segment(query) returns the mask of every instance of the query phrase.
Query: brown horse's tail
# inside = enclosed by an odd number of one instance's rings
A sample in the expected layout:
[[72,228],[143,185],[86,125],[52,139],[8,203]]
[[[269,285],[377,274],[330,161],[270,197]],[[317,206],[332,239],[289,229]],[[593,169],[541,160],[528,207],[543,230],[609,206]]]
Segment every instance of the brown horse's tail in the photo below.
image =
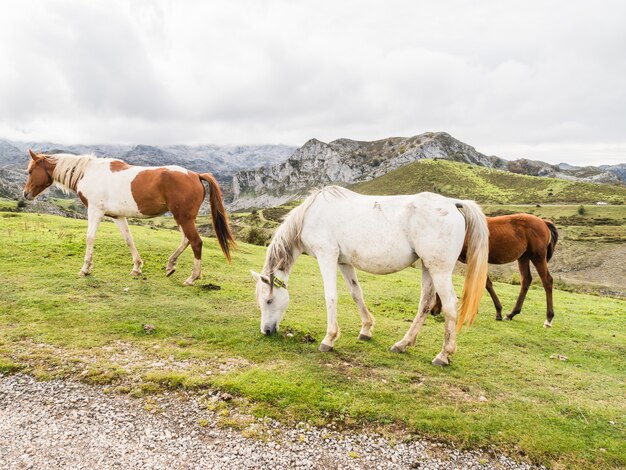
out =
[[209,195],[211,212],[214,230],[221,248],[225,256],[230,263],[231,260],[230,248],[237,246],[231,231],[225,207],[223,201],[221,189],[214,177],[209,173],[198,174],[200,179],[206,181],[209,187]]
[[486,219],[480,207],[472,201],[462,201],[455,204],[465,217],[466,225],[467,253],[466,257],[467,269],[463,289],[459,314],[456,327],[458,332],[462,327],[466,320],[468,325],[472,325],[485,289],[488,271],[489,237],[489,232]]
[[556,226],[550,221],[543,220],[547,226],[550,231],[551,237],[547,249],[547,261],[550,261],[553,255],[559,236]]

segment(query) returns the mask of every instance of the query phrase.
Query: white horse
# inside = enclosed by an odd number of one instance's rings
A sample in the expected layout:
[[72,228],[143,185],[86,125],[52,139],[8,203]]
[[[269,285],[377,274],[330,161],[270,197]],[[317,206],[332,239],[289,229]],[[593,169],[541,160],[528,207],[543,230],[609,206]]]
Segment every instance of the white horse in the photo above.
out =
[[[431,361],[434,365],[445,366],[450,364],[450,357],[456,350],[456,333],[466,321],[472,324],[486,283],[489,233],[485,218],[479,206],[472,201],[461,201],[430,193],[404,196],[364,196],[337,186],[330,186],[314,193],[289,214],[274,236],[268,250],[262,274],[251,271],[256,283],[256,298],[261,310],[261,333],[268,335],[276,332],[289,303],[288,280],[293,264],[300,254],[305,253],[317,258],[324,284],[327,313],[327,332],[318,349],[323,352],[332,350],[340,332],[337,320],[337,266],[341,272],[361,315],[362,325],[359,340],[371,340],[374,320],[364,302],[362,291],[357,279],[355,268],[374,274],[386,274],[399,271],[411,265],[418,259],[422,260],[422,286],[418,314],[404,337],[390,348],[395,352],[403,352],[415,343],[416,337],[435,301],[436,293],[440,296],[445,317],[445,332],[443,350]],[[457,301],[452,282],[452,271],[463,247],[465,236],[468,240],[467,271],[457,322]]]

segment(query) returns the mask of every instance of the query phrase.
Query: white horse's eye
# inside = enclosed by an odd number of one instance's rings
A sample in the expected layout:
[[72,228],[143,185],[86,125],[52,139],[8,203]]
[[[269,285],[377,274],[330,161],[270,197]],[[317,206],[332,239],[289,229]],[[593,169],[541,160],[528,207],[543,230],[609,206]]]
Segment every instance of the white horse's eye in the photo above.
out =
[[273,301],[273,299],[269,299],[265,302],[268,304],[271,304]]

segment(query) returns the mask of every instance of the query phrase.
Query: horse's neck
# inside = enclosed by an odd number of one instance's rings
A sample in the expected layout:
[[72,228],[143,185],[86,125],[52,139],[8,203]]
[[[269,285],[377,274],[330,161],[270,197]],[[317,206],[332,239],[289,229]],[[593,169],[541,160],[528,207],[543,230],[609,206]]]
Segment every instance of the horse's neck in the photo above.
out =
[[[291,259],[292,261],[290,265],[285,265],[280,268],[275,270],[274,273],[275,276],[280,278],[286,283],[290,275],[290,273],[297,259],[301,254],[299,250],[293,248]],[[267,275],[271,274],[272,269],[270,265],[266,265],[265,270]]]

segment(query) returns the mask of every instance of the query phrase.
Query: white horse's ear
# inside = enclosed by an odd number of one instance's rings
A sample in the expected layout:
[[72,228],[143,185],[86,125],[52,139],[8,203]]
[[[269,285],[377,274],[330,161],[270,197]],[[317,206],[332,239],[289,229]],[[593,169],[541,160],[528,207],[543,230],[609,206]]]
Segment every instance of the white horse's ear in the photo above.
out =
[[255,281],[260,281],[265,283],[269,285],[270,284],[270,280],[269,277],[258,273],[252,270],[250,270],[250,272]]
[[31,149],[29,149],[29,153],[32,160],[38,160],[40,157]]

